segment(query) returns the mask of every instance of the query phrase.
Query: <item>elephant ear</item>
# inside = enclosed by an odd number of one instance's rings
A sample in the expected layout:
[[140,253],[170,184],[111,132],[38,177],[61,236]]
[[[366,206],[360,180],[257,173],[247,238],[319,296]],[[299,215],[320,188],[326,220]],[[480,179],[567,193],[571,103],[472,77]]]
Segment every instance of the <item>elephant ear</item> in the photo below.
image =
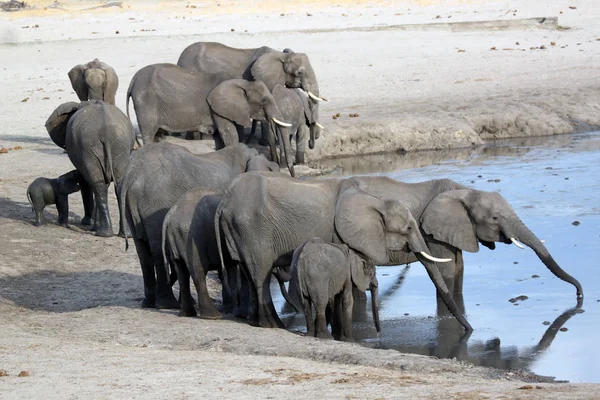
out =
[[50,137],[55,144],[62,148],[66,148],[66,133],[68,121],[71,117],[78,109],[80,103],[74,102],[68,102],[62,104],[57,108],[53,112],[47,120],[45,126]]
[[208,96],[207,100],[213,112],[239,125],[247,127],[251,126],[250,109],[248,98],[246,81],[239,79],[234,79],[223,82],[215,87]]
[[71,82],[72,86],[80,100],[84,101],[88,100],[88,87],[85,81],[85,75],[86,65],[77,65],[68,72],[68,76]]
[[386,264],[389,260],[386,244],[385,227],[383,217],[383,213],[385,206],[384,201],[355,188],[350,188],[342,191],[338,198],[335,214],[335,228],[339,236],[343,242],[353,249],[363,254],[369,259],[378,264]]
[[353,282],[357,287],[357,288],[363,292],[365,292],[369,289],[372,277],[369,274],[367,262],[355,253],[354,251],[350,250],[348,256],[351,272],[351,278]]
[[286,80],[286,74],[284,70],[284,62],[286,54],[279,52],[272,52],[261,55],[253,64],[250,71],[253,79],[262,81],[267,87],[269,91],[272,91],[276,84],[285,84]]
[[433,236],[436,240],[447,243],[462,250],[472,252],[477,252],[479,248],[476,232],[463,199],[468,192],[464,190],[453,190],[441,194],[437,196],[430,202],[420,218],[421,226],[425,233]]
[[101,62],[104,72],[105,70],[106,77],[105,86],[103,92],[103,100],[110,104],[115,105],[115,95],[117,91],[119,82],[117,74],[113,68]]

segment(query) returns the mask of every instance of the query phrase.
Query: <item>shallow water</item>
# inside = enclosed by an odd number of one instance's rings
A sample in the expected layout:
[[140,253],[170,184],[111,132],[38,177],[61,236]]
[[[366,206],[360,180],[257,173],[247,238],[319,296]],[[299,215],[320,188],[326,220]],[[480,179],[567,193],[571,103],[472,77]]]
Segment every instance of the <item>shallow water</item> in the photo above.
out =
[[[572,309],[576,304],[575,288],[553,276],[531,249],[520,250],[516,246],[499,244],[493,252],[482,246],[478,253],[465,253],[464,298],[467,317],[475,331],[467,337],[453,317],[438,316],[435,289],[421,264],[414,263],[407,267],[378,267],[382,331],[378,339],[372,323],[368,301],[355,307],[354,335],[356,341],[368,346],[395,349],[404,352],[460,359],[474,364],[506,368],[523,368],[539,374],[573,382],[600,382],[600,370],[595,362],[600,359],[600,350],[597,341],[600,324],[600,258],[596,253],[600,248],[600,132],[497,142],[477,150],[415,153],[406,155],[376,156],[330,161],[344,168],[335,175],[379,174],[410,182],[441,178],[448,178],[477,189],[501,192],[524,222],[540,237],[561,267],[582,283],[585,296],[582,312]],[[303,318],[283,314],[286,323],[303,328]],[[509,299],[525,294],[529,299],[512,304]],[[283,309],[283,301],[276,297],[278,309]]]

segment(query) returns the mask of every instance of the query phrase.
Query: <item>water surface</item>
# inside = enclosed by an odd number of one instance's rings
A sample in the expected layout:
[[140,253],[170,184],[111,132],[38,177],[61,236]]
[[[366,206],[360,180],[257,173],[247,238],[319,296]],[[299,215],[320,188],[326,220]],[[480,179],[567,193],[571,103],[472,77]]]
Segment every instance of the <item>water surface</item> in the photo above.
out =
[[[597,340],[600,327],[600,220],[600,132],[497,142],[476,150],[413,153],[405,155],[373,156],[330,161],[343,167],[336,176],[367,174],[385,175],[408,182],[417,182],[431,179],[448,178],[479,190],[498,191],[506,198],[524,222],[543,240],[559,265],[583,284],[585,298],[581,313],[574,309],[576,302],[575,287],[556,278],[530,249],[521,250],[511,245],[497,244],[494,252],[482,246],[478,253],[465,253],[464,296],[467,317],[475,331],[469,336],[464,335],[460,325],[442,308],[438,311],[434,287],[421,264],[415,262],[409,266],[378,267],[382,331],[378,339],[372,323],[369,303],[356,304],[354,329],[355,340],[367,346],[395,349],[404,352],[460,359],[474,364],[506,368],[523,368],[538,374],[576,382],[600,382],[600,371],[596,363],[600,356]],[[285,321],[303,327],[303,317],[292,320],[288,317]],[[529,296],[527,300],[512,303],[508,300],[521,295]],[[277,306],[282,309],[282,300],[277,298]]]

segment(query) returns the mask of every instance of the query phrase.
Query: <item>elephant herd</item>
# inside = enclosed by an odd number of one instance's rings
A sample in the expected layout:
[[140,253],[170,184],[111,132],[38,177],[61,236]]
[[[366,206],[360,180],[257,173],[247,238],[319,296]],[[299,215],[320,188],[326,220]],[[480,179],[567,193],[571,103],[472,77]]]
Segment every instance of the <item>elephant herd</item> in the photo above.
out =
[[[236,49],[217,43],[196,42],[185,49],[176,64],[152,64],[137,71],[127,89],[127,116],[113,104],[119,81],[114,70],[98,60],[74,67],[68,75],[81,102],[62,103],[48,119],[45,126],[52,140],[66,151],[76,169],[54,180],[37,178],[27,192],[36,213],[36,224],[41,224],[41,209],[48,204],[57,204],[60,224],[67,224],[68,194],[81,189],[86,214],[81,224],[92,224],[97,236],[111,236],[113,232],[107,201],[109,183],[114,182],[120,212],[119,235],[134,242],[144,278],[144,308],[180,309],[180,315],[215,319],[227,312],[262,327],[284,327],[273,305],[270,288],[271,276],[275,276],[288,303],[306,316],[307,335],[352,341],[352,311],[354,291],[371,291],[374,323],[379,331],[376,266],[408,264],[418,260],[423,265],[437,290],[437,296],[466,330],[472,330],[462,308],[463,251],[477,252],[480,244],[494,250],[496,242],[530,247],[553,274],[576,287],[578,299],[583,297],[582,285],[555,262],[543,243],[527,227],[500,194],[472,189],[447,179],[411,183],[375,176],[312,180],[295,178],[294,163],[303,163],[306,140],[312,149],[323,128],[318,122],[319,101],[327,101],[320,94],[314,70],[305,54],[268,48]],[[216,151],[199,156],[176,144],[160,141],[165,133],[196,132],[213,135]],[[223,304],[219,310],[207,292],[206,273],[216,269],[222,282]],[[260,121],[262,137],[270,146],[271,161],[247,144],[246,128],[256,130]],[[143,143],[135,152],[136,134],[129,117],[129,100],[132,99]],[[179,300],[174,296],[172,286],[179,281]],[[291,138],[296,140],[296,154],[292,153]],[[280,172],[280,166],[287,166],[290,174]],[[198,298],[192,296],[190,277]]]

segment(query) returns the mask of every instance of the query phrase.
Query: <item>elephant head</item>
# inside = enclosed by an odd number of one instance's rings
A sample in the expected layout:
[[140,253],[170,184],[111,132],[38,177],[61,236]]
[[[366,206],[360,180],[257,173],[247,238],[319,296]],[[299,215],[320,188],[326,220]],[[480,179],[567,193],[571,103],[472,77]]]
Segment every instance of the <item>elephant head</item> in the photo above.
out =
[[256,154],[258,155],[253,156],[248,160],[246,168],[246,172],[259,171],[268,171],[279,172],[280,168],[278,163],[268,160],[265,156],[261,154]]
[[115,96],[118,86],[118,78],[113,68],[102,62],[96,59],[86,64],[75,65],[68,73],[72,86],[78,97],[81,101],[91,100],[101,100],[113,105],[115,104]]
[[302,88],[306,93],[312,94],[311,98],[315,101],[326,100],[319,95],[319,89],[315,73],[309,60],[307,54],[290,52],[286,53],[282,52],[270,52],[264,54],[257,59],[253,64],[250,71],[254,79],[263,81],[271,91],[276,84],[283,84],[287,87],[292,88]]
[[241,79],[232,79],[221,83],[212,90],[207,98],[212,111],[222,117],[240,126],[250,127],[252,120],[270,121],[272,131],[276,132],[283,146],[287,165],[294,177],[293,159],[288,131],[284,135],[282,130],[291,125],[282,121],[282,115],[272,95],[263,82],[259,81],[249,81]]
[[74,113],[78,110],[80,103],[74,102],[68,102],[62,104],[54,110],[47,120],[45,126],[49,135],[54,143],[63,149],[66,148],[66,135],[67,123]]
[[572,284],[576,287],[578,297],[583,297],[582,287],[578,281],[566,272],[558,265],[544,245],[529,229],[520,219],[505,199],[499,194],[495,192],[487,192],[470,189],[463,189],[444,192],[433,199],[428,205],[421,217],[421,223],[422,229],[436,240],[447,243],[459,249],[476,253],[479,249],[478,242],[491,249],[495,249],[495,242],[509,244],[513,243],[522,249],[519,241],[530,247],[553,274],[562,280]]
[[66,195],[74,193],[81,189],[80,183],[83,178],[77,170],[74,170],[60,176],[57,180],[57,184],[59,193]]

